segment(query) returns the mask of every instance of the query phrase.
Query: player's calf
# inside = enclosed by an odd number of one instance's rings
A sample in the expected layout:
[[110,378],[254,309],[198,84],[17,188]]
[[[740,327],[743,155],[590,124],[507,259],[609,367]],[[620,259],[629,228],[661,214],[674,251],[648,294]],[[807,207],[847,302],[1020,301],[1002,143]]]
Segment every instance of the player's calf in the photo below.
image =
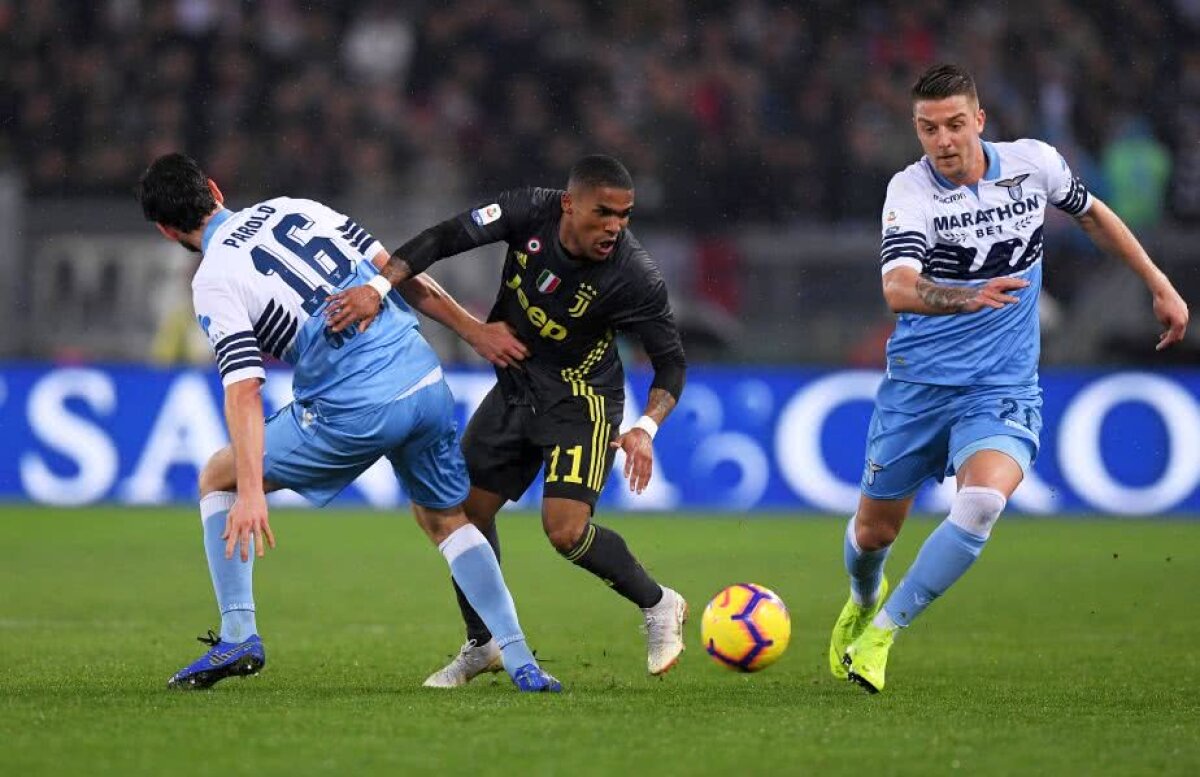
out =
[[[448,563],[455,581],[492,634],[500,653],[504,668],[521,690],[561,690],[561,683],[542,672],[528,646],[518,621],[514,602],[505,584],[496,555],[482,533],[473,524],[467,523],[451,533],[438,546]],[[544,679],[533,682],[538,676]]]
[[633,555],[622,537],[616,532],[588,521],[592,506],[583,502],[561,499],[547,499],[543,509],[543,522],[548,538],[565,559],[601,578],[615,591],[636,604],[643,612],[647,642],[647,665],[649,673],[656,675],[665,673],[676,663],[684,648],[682,628],[687,616],[687,604],[679,594],[657,583],[646,571]]
[[875,625],[894,628],[907,626],[935,600],[947,591],[976,561],[989,537],[992,527],[998,519],[1006,503],[1005,496],[996,489],[968,486],[961,489],[955,497],[949,516],[926,539],[910,569],[875,620]]
[[654,607],[662,598],[662,588],[646,571],[633,555],[622,537],[614,531],[587,521],[581,532],[573,533],[573,542],[567,543],[566,533],[548,529],[547,533],[557,549],[567,560],[601,578],[614,590],[643,609]]
[[849,678],[871,692],[883,690],[886,664],[895,635],[900,628],[907,626],[935,600],[947,591],[973,564],[980,554],[1006,503],[1005,495],[992,488],[968,486],[961,489],[956,496],[949,515],[926,540],[907,574],[863,633],[847,647],[843,660]]

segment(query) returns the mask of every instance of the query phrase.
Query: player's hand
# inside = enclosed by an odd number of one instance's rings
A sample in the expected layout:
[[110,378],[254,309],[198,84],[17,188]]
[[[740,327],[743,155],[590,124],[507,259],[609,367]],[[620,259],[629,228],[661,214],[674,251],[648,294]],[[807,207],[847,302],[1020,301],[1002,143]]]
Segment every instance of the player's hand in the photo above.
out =
[[999,309],[1005,306],[1019,302],[1019,298],[1007,292],[1024,288],[1029,285],[1029,281],[1022,279],[1009,277],[993,278],[978,289],[975,295],[964,304],[962,312],[967,313],[972,313],[986,308]]
[[1160,335],[1156,350],[1161,351],[1173,344],[1181,341],[1185,335],[1189,317],[1188,306],[1174,288],[1168,285],[1164,290],[1154,293],[1153,310],[1156,318],[1165,329]]
[[499,367],[511,367],[530,356],[530,350],[517,338],[515,329],[505,322],[482,323],[464,338],[480,356]]
[[642,493],[650,481],[653,469],[653,448],[650,436],[644,429],[635,427],[620,435],[610,443],[612,448],[624,450],[625,454],[624,476],[628,479],[630,490],[638,494]]
[[367,285],[359,285],[347,289],[330,296],[327,301],[325,316],[328,324],[333,332],[340,332],[355,324],[360,324],[359,330],[365,332],[381,310],[384,302],[378,291]]
[[240,557],[243,562],[248,562],[250,539],[254,539],[256,557],[264,557],[266,544],[275,549],[275,540],[268,519],[268,512],[265,495],[261,493],[245,496],[239,495],[228,514],[225,531],[221,538],[226,540],[225,559],[232,559],[235,547],[240,546]]

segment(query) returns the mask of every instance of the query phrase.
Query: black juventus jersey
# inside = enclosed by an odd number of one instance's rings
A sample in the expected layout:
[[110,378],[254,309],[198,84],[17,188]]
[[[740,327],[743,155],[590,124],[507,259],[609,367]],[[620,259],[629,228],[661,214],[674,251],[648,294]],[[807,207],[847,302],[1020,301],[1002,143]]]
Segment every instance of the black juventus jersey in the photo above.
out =
[[619,403],[623,401],[624,374],[613,340],[617,330],[637,335],[652,361],[683,359],[682,346],[662,276],[646,250],[627,229],[621,232],[610,256],[602,261],[575,258],[562,247],[558,237],[561,214],[561,190],[531,188],[505,191],[496,200],[454,217],[456,235],[450,247],[454,253],[503,240],[508,245],[499,292],[488,321],[505,321],[513,327],[532,353],[520,369],[497,369],[497,376],[508,401],[533,404],[536,410],[553,404],[563,397],[580,396],[589,388]]

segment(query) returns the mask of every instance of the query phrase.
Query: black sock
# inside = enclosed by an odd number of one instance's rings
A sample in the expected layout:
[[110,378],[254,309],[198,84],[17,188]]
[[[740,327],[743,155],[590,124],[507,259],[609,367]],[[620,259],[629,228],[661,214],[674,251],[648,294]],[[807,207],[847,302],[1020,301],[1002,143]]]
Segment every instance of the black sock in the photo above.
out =
[[618,593],[644,609],[659,603],[662,596],[662,590],[631,553],[622,537],[614,531],[589,522],[580,539],[571,551],[562,555],[570,561],[604,580]]
[[[475,640],[477,645],[483,645],[492,639],[492,635],[481,618],[468,601],[462,590],[452,578],[452,582],[463,619],[466,625],[467,640]],[[488,529],[482,532],[494,551],[499,563],[500,557],[500,549],[497,529],[494,519]]]

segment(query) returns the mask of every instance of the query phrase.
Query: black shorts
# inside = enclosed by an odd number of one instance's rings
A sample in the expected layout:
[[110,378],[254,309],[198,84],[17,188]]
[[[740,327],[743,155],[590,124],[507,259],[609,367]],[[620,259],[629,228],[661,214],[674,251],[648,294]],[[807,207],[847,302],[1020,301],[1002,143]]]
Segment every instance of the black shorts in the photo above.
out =
[[520,499],[544,465],[544,496],[577,500],[594,507],[612,468],[615,452],[610,443],[618,434],[624,405],[598,394],[565,398],[540,415],[527,405],[508,404],[498,385],[488,393],[468,423],[461,443],[472,486],[496,493],[511,501]]

